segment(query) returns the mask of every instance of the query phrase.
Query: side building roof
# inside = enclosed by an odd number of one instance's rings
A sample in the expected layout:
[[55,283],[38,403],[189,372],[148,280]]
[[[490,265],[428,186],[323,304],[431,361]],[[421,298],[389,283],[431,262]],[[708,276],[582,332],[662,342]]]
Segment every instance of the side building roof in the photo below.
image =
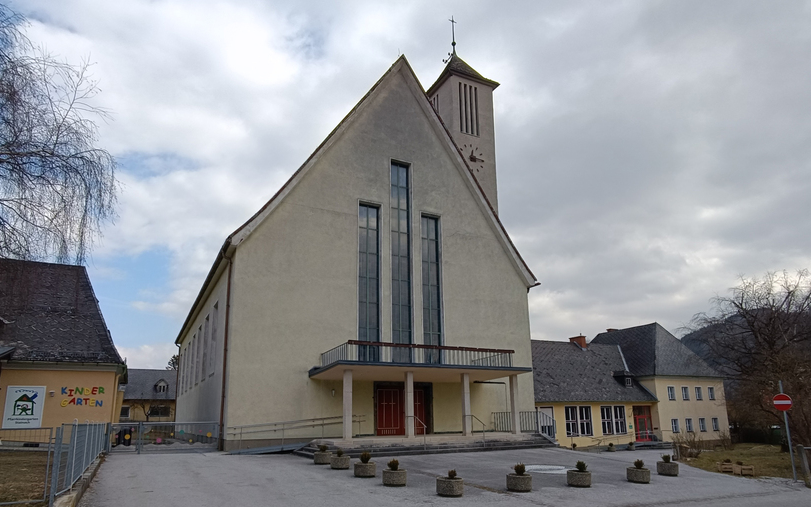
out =
[[13,346],[13,352],[3,354],[12,360],[58,362],[86,362],[116,364],[124,363],[117,351],[103,317],[85,268],[81,266],[56,264],[8,259],[0,259],[0,351]]
[[[176,400],[177,371],[173,370],[145,369],[130,369],[128,371],[128,382],[124,394],[124,400]],[[156,385],[162,380],[167,383],[167,389],[163,392],[156,392]]]
[[625,386],[624,375],[614,376],[614,372],[622,372],[626,370],[620,348],[615,345],[591,345],[584,349],[573,343],[565,342],[531,340],[535,397],[535,402],[657,402],[655,396],[634,381],[631,388]]
[[687,347],[677,338],[656,322],[650,324],[600,333],[592,340],[591,344],[603,344],[620,345],[627,361],[630,370],[637,376],[675,376],[720,377],[721,375]]

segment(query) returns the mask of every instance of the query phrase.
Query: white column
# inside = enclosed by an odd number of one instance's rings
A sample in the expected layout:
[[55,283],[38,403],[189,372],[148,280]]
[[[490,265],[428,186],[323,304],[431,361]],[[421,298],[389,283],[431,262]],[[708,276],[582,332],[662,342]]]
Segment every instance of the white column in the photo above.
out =
[[415,424],[416,424],[414,416],[414,399],[413,376],[413,372],[407,371],[405,374],[405,412],[406,416],[405,421],[405,432],[406,438],[413,438],[415,435]]
[[462,416],[463,420],[462,422],[463,434],[466,436],[472,436],[472,426],[470,394],[469,377],[468,373],[461,374],[462,392]]
[[513,434],[520,434],[520,416],[517,403],[518,393],[518,386],[517,375],[512,375],[509,377],[510,381],[510,402],[511,408],[512,430]]
[[353,432],[352,420],[353,404],[353,383],[352,370],[347,369],[343,371],[343,439],[350,441],[352,440]]

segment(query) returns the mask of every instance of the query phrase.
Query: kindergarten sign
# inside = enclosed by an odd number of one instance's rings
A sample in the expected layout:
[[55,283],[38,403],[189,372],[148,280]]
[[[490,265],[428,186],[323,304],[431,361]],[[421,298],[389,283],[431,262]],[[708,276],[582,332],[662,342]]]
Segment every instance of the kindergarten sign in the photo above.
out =
[[100,386],[86,387],[75,387],[71,388],[64,386],[61,389],[61,395],[64,397],[60,403],[61,407],[65,407],[72,405],[90,407],[103,407],[103,400],[97,398],[98,395],[103,395],[106,389]]
[[46,386],[8,386],[6,393],[5,406],[2,425],[2,429],[27,428],[39,428],[41,423],[45,394]]

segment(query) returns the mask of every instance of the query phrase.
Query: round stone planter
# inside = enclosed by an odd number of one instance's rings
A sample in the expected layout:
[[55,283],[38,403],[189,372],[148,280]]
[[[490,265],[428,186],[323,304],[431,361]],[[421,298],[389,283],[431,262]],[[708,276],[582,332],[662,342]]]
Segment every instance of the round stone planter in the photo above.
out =
[[354,476],[364,478],[371,478],[375,477],[376,473],[376,463],[371,461],[367,463],[363,463],[359,461],[354,463]]
[[532,489],[532,476],[526,473],[522,475],[512,473],[506,475],[506,485],[508,490],[514,492],[530,492]]
[[314,464],[319,465],[330,465],[332,455],[331,451],[321,452],[317,450],[314,454],[313,460]]
[[330,460],[330,465],[332,469],[342,470],[349,469],[350,465],[350,456],[342,456],[340,457],[336,456],[332,456]]
[[567,485],[575,487],[591,487],[591,472],[580,472],[576,470],[567,470]]
[[401,487],[406,486],[407,480],[407,470],[394,470],[386,469],[382,471],[382,481],[383,485],[387,486],[396,487]]
[[672,462],[667,463],[662,461],[657,461],[657,472],[659,475],[670,476],[678,476],[679,470],[678,463]]
[[438,496],[449,497],[461,497],[463,494],[463,479],[456,477],[458,478],[451,479],[447,477],[437,477],[436,482],[436,488]]
[[632,451],[636,450],[635,449],[635,444],[633,443],[629,443],[627,450]]
[[650,470],[645,468],[639,469],[632,467],[627,467],[627,480],[630,482],[645,484],[650,483]]
[[609,446],[607,449],[608,452],[616,452],[616,447],[614,446]]

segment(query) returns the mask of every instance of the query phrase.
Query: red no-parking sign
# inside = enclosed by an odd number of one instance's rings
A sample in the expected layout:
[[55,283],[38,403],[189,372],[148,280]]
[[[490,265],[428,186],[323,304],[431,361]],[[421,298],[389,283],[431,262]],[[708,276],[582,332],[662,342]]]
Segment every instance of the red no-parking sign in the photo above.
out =
[[773,404],[776,409],[782,411],[787,411],[791,408],[792,404],[791,398],[787,395],[782,393],[774,396],[773,399]]

